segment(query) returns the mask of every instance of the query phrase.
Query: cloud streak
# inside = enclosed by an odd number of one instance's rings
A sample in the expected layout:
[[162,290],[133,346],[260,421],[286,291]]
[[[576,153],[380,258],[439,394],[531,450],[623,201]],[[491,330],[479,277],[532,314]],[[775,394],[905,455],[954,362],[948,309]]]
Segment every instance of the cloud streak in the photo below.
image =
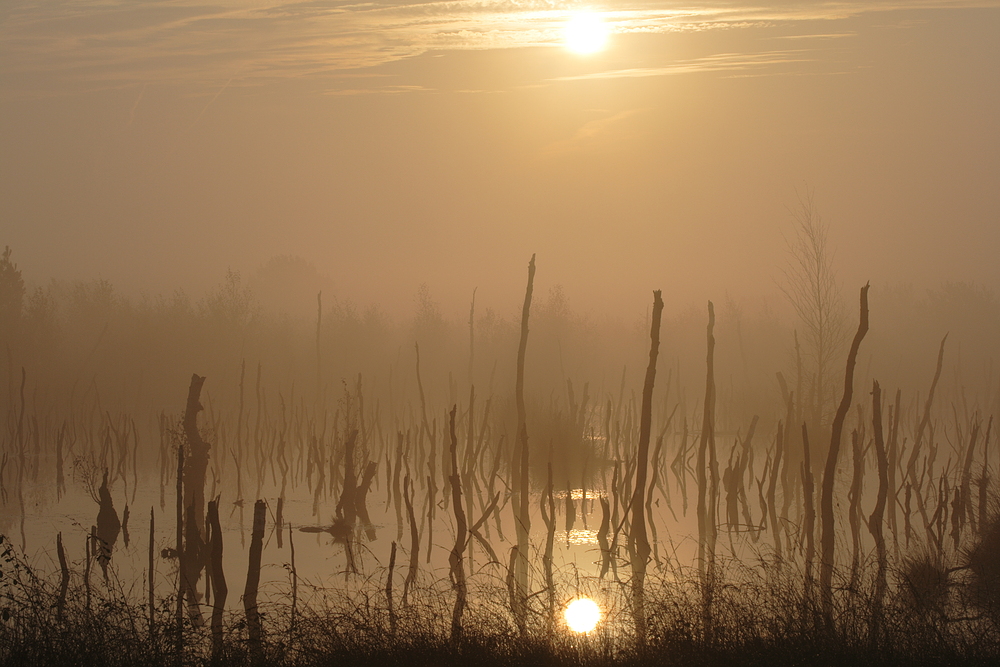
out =
[[810,62],[815,60],[808,56],[806,50],[783,50],[751,54],[731,53],[717,54],[705,57],[678,61],[664,67],[619,69],[550,79],[552,81],[570,81],[653,77],[700,72],[718,72],[756,70],[768,66]]
[[[209,95],[238,70],[232,86],[249,86],[292,77],[304,78],[367,68],[433,51],[498,49],[553,46],[561,43],[563,21],[584,3],[562,0],[461,0],[417,2],[340,2],[333,0],[278,1],[274,0],[156,0],[138,3],[126,0],[10,0],[0,12],[0,87],[13,94],[46,94],[151,83],[196,85]],[[912,0],[904,3],[763,1],[755,7],[738,2],[679,2],[644,0],[610,0],[601,4],[607,23],[619,34],[681,32],[811,20],[841,19],[866,12],[914,8],[996,6],[996,2]],[[669,67],[670,73],[710,69],[689,64]]]

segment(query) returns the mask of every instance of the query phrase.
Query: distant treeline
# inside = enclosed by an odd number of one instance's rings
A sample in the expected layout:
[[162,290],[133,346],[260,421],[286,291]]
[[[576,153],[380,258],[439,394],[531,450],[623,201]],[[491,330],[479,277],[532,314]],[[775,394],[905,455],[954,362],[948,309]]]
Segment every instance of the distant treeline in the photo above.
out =
[[[474,383],[481,392],[507,394],[513,386],[519,315],[474,301],[474,286],[470,285],[468,315],[447,319],[425,287],[417,292],[412,313],[387,313],[375,305],[357,305],[346,295],[328,292],[303,294],[316,271],[297,258],[277,257],[247,279],[232,270],[201,298],[177,291],[170,295],[128,297],[106,280],[30,284],[9,247],[0,258],[0,400],[13,404],[24,368],[30,400],[54,406],[96,392],[105,408],[141,413],[180,412],[183,388],[193,371],[213,378],[209,399],[227,409],[236,405],[241,368],[259,369],[266,385],[301,397],[340,396],[342,384],[363,375],[369,395],[385,404],[407,405],[417,390],[415,368],[418,345],[427,401],[443,410]],[[943,404],[976,398],[984,410],[996,411],[1000,374],[994,368],[994,354],[1000,335],[1000,299],[985,288],[958,282],[923,292],[909,287],[871,288],[872,327],[858,362],[859,382],[877,377],[886,389],[927,386],[941,336],[949,334],[949,349],[939,390]],[[575,312],[563,286],[547,284],[541,263],[527,355],[525,392],[542,402],[561,399],[568,381],[591,384],[591,394],[634,394],[641,389],[648,313],[627,321]],[[799,322],[777,294],[770,303],[740,304],[723,298],[715,301],[720,431],[736,431],[756,414],[766,421],[774,403],[783,400],[777,372],[791,384],[799,373],[802,387],[816,382]],[[683,311],[663,314],[661,368],[670,378],[672,396],[693,407],[704,390],[704,307],[693,304]],[[850,337],[843,335],[831,359],[830,369],[841,369]],[[832,420],[834,391],[829,390],[818,410]],[[668,383],[662,382],[656,392],[665,396]],[[796,337],[803,339],[796,357]],[[839,383],[835,372],[826,381]]]

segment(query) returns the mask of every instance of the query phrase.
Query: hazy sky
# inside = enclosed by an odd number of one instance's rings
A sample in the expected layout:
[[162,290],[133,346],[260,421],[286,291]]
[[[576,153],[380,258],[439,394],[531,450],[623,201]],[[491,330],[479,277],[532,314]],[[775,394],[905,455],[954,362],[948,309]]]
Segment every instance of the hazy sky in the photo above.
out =
[[[935,285],[944,279],[1000,283],[1000,2],[857,2],[473,1],[437,2],[6,0],[0,4],[0,245],[11,245],[28,279],[105,277],[127,291],[198,290],[221,281],[228,266],[248,274],[277,253],[302,256],[331,278],[339,296],[409,309],[420,282],[455,313],[477,285],[483,302],[507,309],[522,299],[526,260],[538,252],[538,287],[561,283],[576,309],[629,312],[644,308],[652,289],[662,288],[668,305],[770,292],[786,259],[785,240],[797,194],[812,189],[818,210],[830,224],[841,277],[853,293],[863,282]],[[563,47],[563,26],[574,11],[599,10],[612,33],[604,51],[582,56]]]

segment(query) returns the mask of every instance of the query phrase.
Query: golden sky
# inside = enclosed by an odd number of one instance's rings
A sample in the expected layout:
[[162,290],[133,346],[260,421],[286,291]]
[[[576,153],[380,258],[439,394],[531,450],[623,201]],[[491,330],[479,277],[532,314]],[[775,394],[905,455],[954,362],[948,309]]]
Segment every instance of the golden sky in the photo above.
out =
[[[516,304],[529,254],[538,253],[539,285],[562,284],[577,308],[621,312],[643,309],[651,289],[663,289],[668,305],[730,295],[741,298],[773,293],[786,257],[785,240],[798,194],[810,190],[831,231],[841,277],[848,285],[968,280],[1000,287],[994,256],[1000,239],[1000,2],[678,2],[617,0],[612,2],[435,2],[7,0],[0,5],[0,245],[12,245],[28,279],[105,277],[126,290],[196,290],[218,282],[228,266],[249,273],[276,254],[300,255],[328,274],[341,296],[408,309],[421,282],[446,304],[464,303],[473,289],[498,307]],[[599,13],[610,34],[604,50],[584,56],[564,48],[563,26],[583,8]]]

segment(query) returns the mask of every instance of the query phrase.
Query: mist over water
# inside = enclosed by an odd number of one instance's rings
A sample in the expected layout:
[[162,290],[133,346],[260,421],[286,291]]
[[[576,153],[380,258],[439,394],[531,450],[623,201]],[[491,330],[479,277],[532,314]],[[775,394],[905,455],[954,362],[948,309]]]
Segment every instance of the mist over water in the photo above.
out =
[[[1000,391],[992,350],[1000,330],[1000,302],[987,288],[947,283],[935,290],[865,287],[861,292],[870,327],[859,340],[857,292],[830,281],[824,329],[817,333],[793,264],[775,307],[724,300],[660,313],[662,302],[626,321],[575,311],[564,286],[546,284],[544,257],[532,268],[526,330],[522,313],[483,301],[473,287],[464,317],[447,317],[426,286],[417,291],[410,313],[390,313],[329,292],[316,269],[297,257],[277,257],[247,278],[232,270],[204,296],[125,297],[108,281],[28,283],[10,250],[3,258],[3,441],[1,533],[27,566],[44,578],[58,575],[57,533],[73,586],[142,603],[136,585],[167,603],[185,592],[188,618],[197,627],[215,613],[237,618],[248,598],[232,592],[258,569],[262,608],[285,609],[291,594],[306,609],[331,595],[349,602],[396,578],[395,613],[417,613],[414,599],[456,600],[451,634],[489,610],[513,631],[551,627],[561,606],[584,591],[603,604],[605,637],[641,637],[657,632],[656,607],[667,590],[701,592],[701,622],[712,626],[713,600],[704,595],[729,580],[744,586],[781,576],[824,618],[842,618],[864,599],[928,612],[927,594],[952,609],[993,607],[973,595],[991,575],[975,569],[997,525],[991,513],[996,451],[993,423]],[[972,592],[945,595],[919,577],[972,571],[958,581]],[[833,591],[824,580],[826,526],[834,526]],[[231,585],[224,606],[210,590],[217,566]],[[218,502],[219,531],[203,515],[207,501]],[[845,362],[852,368],[852,399],[843,404]],[[523,396],[517,391],[519,346],[524,348]],[[224,546],[216,565],[207,554],[217,539]],[[178,465],[183,465],[183,502],[178,502]],[[650,376],[650,326],[657,351]],[[246,560],[259,539],[260,562]],[[186,514],[178,543],[176,513]]]

